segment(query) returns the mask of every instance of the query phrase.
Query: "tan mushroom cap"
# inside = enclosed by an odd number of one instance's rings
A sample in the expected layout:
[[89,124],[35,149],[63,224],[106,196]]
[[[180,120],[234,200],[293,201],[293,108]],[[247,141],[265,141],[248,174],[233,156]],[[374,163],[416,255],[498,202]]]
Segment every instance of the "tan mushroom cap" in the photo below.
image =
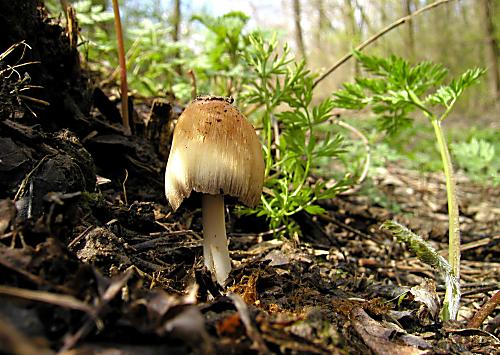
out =
[[225,98],[208,96],[198,98],[188,105],[179,118],[174,131],[173,140],[165,175],[165,188],[166,196],[174,211],[179,207],[185,197],[189,197],[192,190],[198,192],[216,195],[225,194],[237,197],[239,201],[251,207],[258,204],[262,192],[264,175],[264,162],[261,145],[253,127],[240,112],[237,108],[230,104],[229,100]]

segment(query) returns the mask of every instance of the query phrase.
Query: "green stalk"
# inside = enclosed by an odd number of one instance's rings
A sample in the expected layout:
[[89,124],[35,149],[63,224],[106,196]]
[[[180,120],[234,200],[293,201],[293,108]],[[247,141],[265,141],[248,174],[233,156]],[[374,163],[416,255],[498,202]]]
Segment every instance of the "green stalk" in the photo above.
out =
[[[459,280],[460,274],[460,241],[459,214],[456,185],[451,158],[443,131],[442,131],[440,119],[431,119],[431,120],[437,140],[443,164],[446,182],[448,204],[449,224],[449,247],[448,260],[453,273],[457,280]],[[458,310],[458,302],[449,301],[460,297],[459,290],[454,290],[447,285],[443,310],[444,318],[456,320]],[[450,303],[452,304],[456,303],[456,307],[447,308]]]
[[460,278],[460,240],[459,213],[456,184],[451,158],[446,140],[442,130],[441,123],[449,114],[455,102],[455,100],[448,106],[444,114],[439,119],[429,110],[425,106],[415,93],[407,87],[407,91],[414,105],[423,111],[424,115],[427,116],[433,127],[437,140],[445,174],[448,205],[449,225],[449,244],[448,261],[450,265],[453,276],[457,282],[446,281],[446,289],[445,298],[443,302],[442,315],[443,320],[451,319],[456,320],[459,308],[460,294],[459,282]]

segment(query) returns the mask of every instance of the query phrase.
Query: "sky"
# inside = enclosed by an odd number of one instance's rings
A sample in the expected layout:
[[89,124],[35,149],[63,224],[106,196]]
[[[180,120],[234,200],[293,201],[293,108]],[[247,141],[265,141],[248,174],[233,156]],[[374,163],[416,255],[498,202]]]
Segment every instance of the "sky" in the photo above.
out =
[[284,21],[282,11],[282,3],[278,0],[197,0],[193,1],[186,1],[185,5],[189,6],[196,12],[204,9],[215,16],[219,16],[231,11],[241,11],[252,17],[247,25],[251,28],[257,27],[257,24],[265,23],[273,27],[283,25]]

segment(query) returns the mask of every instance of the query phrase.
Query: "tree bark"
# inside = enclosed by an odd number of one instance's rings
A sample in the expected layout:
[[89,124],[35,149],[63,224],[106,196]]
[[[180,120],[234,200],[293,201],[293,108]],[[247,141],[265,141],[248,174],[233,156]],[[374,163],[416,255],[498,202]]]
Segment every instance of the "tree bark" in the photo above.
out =
[[304,42],[303,37],[303,33],[301,23],[301,13],[300,0],[293,0],[293,8],[295,28],[295,32],[296,44],[298,48],[299,52],[303,59],[306,59],[306,54]]
[[498,44],[495,37],[495,31],[493,17],[493,8],[494,4],[492,0],[481,0],[483,21],[482,21],[484,30],[486,57],[487,65],[492,97],[495,101],[500,99],[500,79],[498,59],[500,52],[499,54]]

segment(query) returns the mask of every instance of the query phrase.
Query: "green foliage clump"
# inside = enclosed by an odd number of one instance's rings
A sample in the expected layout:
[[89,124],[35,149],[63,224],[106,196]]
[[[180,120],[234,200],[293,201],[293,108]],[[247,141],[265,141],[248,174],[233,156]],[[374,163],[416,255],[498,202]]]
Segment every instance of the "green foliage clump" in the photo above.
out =
[[248,16],[241,12],[233,11],[219,17],[213,17],[205,15],[196,15],[192,17],[192,20],[200,22],[208,31],[207,35],[204,39],[204,51],[202,60],[208,63],[207,67],[214,71],[214,74],[220,71],[228,72],[243,64],[240,55],[244,52],[245,47],[248,43],[248,35],[244,34],[243,30],[249,20]]
[[461,142],[452,145],[452,152],[459,168],[464,170],[479,181],[484,181],[486,180],[496,187],[500,182],[499,174],[500,166],[498,159],[495,159],[495,146],[486,140],[473,137],[469,142]]
[[[249,71],[244,62],[244,54],[249,44],[248,36],[243,30],[250,17],[236,10],[219,17],[204,15],[193,16],[191,22],[200,23],[205,30],[200,48],[196,51],[184,42],[174,42],[170,40],[172,29],[159,19],[140,18],[130,27],[124,26],[124,35],[127,69],[129,73],[128,82],[130,89],[143,96],[161,95],[169,92],[183,102],[188,101],[191,96],[192,85],[187,70],[193,70],[197,78],[198,92],[219,95],[234,95],[241,91],[249,76]],[[81,36],[86,59],[91,68],[99,72],[108,80],[114,80],[118,74],[117,46],[113,24],[113,13],[100,5],[95,5],[89,0],[84,0],[73,3],[81,29]],[[52,11],[56,11],[57,6],[52,6]]]
[[[114,66],[110,70],[118,65],[118,60],[116,52],[117,45],[116,40],[112,35],[110,28],[113,28],[113,13],[110,11],[106,11],[102,5],[94,4],[89,0],[77,1],[72,5],[77,13],[77,18],[78,22],[81,27],[81,37],[83,41],[86,57],[89,62],[97,62],[96,68],[102,65],[102,61],[107,62],[107,66]],[[50,7],[52,12],[56,12],[60,5],[54,6]]]
[[245,33],[244,29],[249,19],[247,15],[238,11],[233,11],[218,17],[213,17],[205,15],[196,15],[192,17],[193,21],[198,22],[204,26],[206,32],[203,38],[202,51],[201,55],[191,63],[195,70],[202,86],[200,88],[202,92],[209,92],[213,94],[228,96],[236,95],[242,90],[242,86],[248,81],[249,75],[249,70],[244,59],[250,43],[249,38],[250,35]]
[[[194,54],[185,45],[167,40],[172,30],[159,21],[144,18],[135,23],[133,27],[124,27],[124,35],[127,69],[129,73],[128,80],[129,87],[140,95],[148,96],[161,94],[167,92],[173,92],[186,99],[190,97],[189,80],[186,76],[179,76],[179,68],[194,59]],[[82,28],[81,34],[83,41],[87,62],[91,68],[99,72],[108,80],[114,80],[118,73],[117,42],[115,38],[113,23],[113,13],[107,10],[101,5],[93,5],[91,1],[85,0],[74,3],[78,21]]]
[[205,30],[198,50],[194,50],[179,42],[176,43],[168,40],[171,29],[164,27],[163,23],[146,20],[141,21],[136,27],[128,30],[128,36],[131,43],[127,60],[128,66],[131,71],[131,86],[144,95],[157,95],[165,91],[173,93],[175,97],[184,102],[189,100],[191,96],[192,84],[187,74],[187,70],[192,70],[196,76],[198,92],[226,96],[237,95],[249,78],[249,71],[244,60],[246,51],[249,44],[249,35],[245,34],[243,30],[248,21],[249,17],[241,12],[233,11],[219,17],[197,15],[192,17],[190,21],[200,23]]

